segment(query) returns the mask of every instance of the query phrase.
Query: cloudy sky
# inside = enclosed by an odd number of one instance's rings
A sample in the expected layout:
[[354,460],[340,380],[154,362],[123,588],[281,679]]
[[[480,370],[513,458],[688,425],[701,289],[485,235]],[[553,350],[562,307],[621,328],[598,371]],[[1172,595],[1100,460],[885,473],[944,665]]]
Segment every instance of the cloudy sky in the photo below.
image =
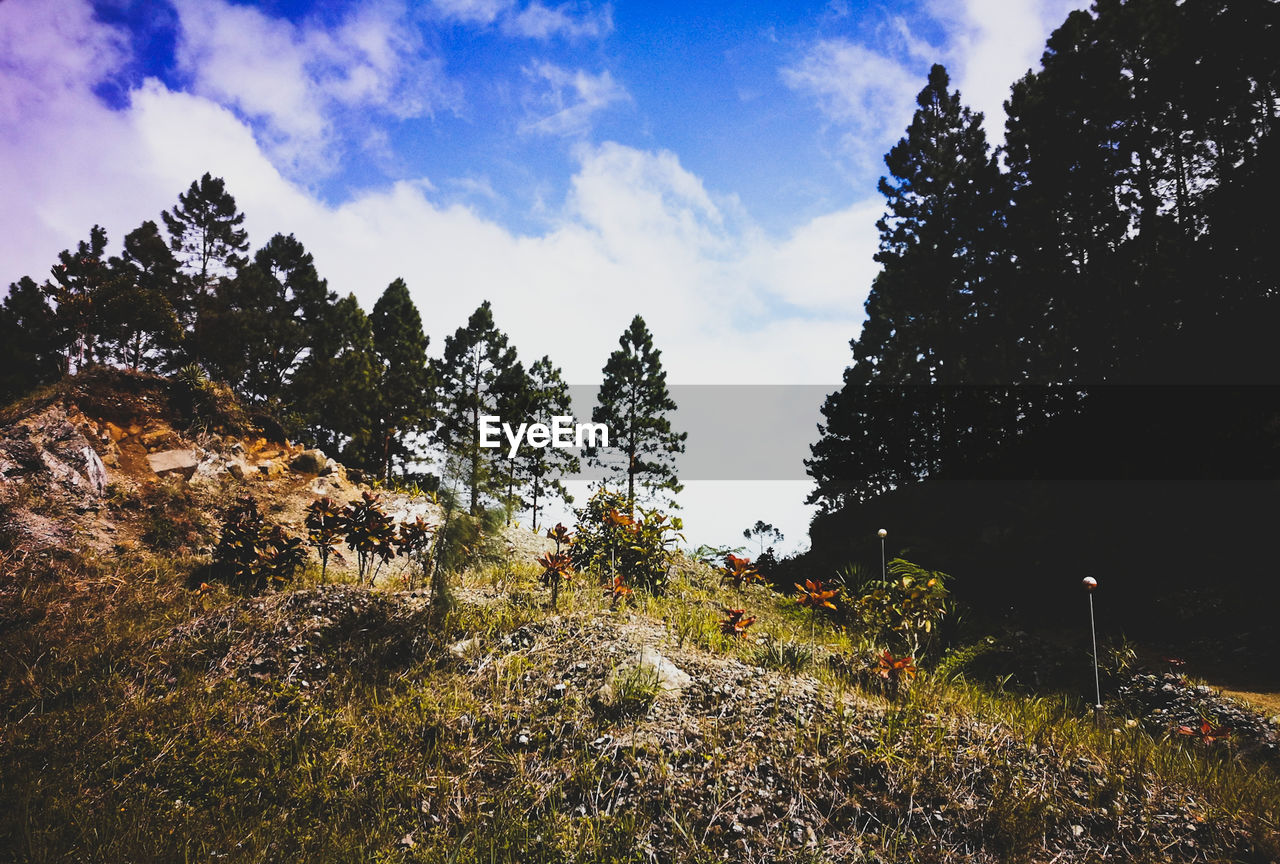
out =
[[[174,203],[178,193],[206,171],[225,178],[243,212],[255,248],[277,232],[294,233],[311,252],[333,291],[356,294],[367,310],[392,278],[407,279],[435,351],[483,298],[526,359],[549,353],[572,383],[592,384],[632,315],[645,316],[673,384],[837,384],[873,277],[882,154],[902,135],[931,62],[944,62],[967,103],[986,114],[988,134],[999,141],[1008,86],[1038,61],[1046,37],[1078,3],[1071,0],[918,0],[914,2],[682,2],[569,0],[364,0],[0,0],[0,286],[28,274],[42,280],[58,253],[103,224],[114,241]],[[805,533],[804,482],[735,487],[704,483],[686,493],[685,514],[693,541],[726,542],[758,517],[783,525],[790,546]]]

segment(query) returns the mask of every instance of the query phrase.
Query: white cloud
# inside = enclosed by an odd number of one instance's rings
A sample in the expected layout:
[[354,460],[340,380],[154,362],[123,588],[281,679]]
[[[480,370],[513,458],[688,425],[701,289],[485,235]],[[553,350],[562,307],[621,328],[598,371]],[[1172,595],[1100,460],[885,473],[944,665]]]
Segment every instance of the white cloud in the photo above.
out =
[[405,24],[403,7],[388,3],[359,6],[332,31],[313,23],[300,25],[267,16],[257,9],[217,0],[174,0],[182,24],[176,52],[179,66],[190,79],[192,91],[235,109],[253,122],[264,144],[277,160],[295,170],[323,170],[330,163],[334,132],[333,113],[343,109],[373,110],[397,118],[423,116],[457,101],[456,89],[445,81],[440,59],[422,56],[421,46]]
[[432,0],[432,6],[443,19],[460,23],[485,25],[490,24],[502,13],[514,5],[513,0]]
[[432,0],[431,5],[439,18],[447,22],[480,27],[487,27],[496,23],[503,34],[512,37],[545,40],[555,37],[574,39],[603,37],[613,30],[612,9],[608,3],[597,9],[585,2],[578,2],[549,6],[538,0],[533,0],[521,8],[515,0]]
[[0,72],[5,86],[0,89],[0,135],[7,137],[20,134],[32,115],[38,115],[49,102],[73,96],[100,82],[129,56],[123,34],[94,20],[92,8],[85,4],[55,4],[39,0],[8,0],[0,4]]
[[1052,31],[1063,22],[1071,10],[1089,8],[1088,0],[1036,0],[1024,3],[1008,3],[1001,0],[931,0],[929,10],[948,32],[948,65],[954,87],[959,89],[966,104],[985,115],[985,127],[989,138],[997,143],[1003,141],[1004,127],[1003,103],[1008,98],[1010,86],[1030,69],[1038,67],[1045,42]]
[[607,69],[595,75],[580,69],[572,71],[544,61],[527,71],[539,89],[527,105],[530,115],[520,126],[521,133],[560,136],[580,135],[589,132],[594,115],[612,105],[631,99],[626,89],[616,82]]
[[1013,4],[1000,0],[929,0],[925,9],[945,32],[943,44],[935,46],[917,36],[905,17],[894,17],[876,31],[877,48],[846,38],[821,39],[810,45],[799,63],[781,70],[782,78],[790,87],[813,97],[828,120],[844,132],[842,149],[863,170],[877,164],[880,155],[903,133],[915,108],[914,97],[925,84],[925,71],[932,62],[944,63],[965,104],[985,115],[984,128],[993,144],[1004,141],[1004,104],[1012,84],[1029,69],[1037,67],[1046,39],[1072,9],[1088,8],[1088,0],[1037,0]]
[[843,149],[861,169],[870,167],[886,149],[886,145],[897,139],[909,121],[914,107],[914,97],[922,85],[921,79],[903,64],[882,53],[847,39],[826,39],[812,45],[798,64],[782,69],[782,78],[790,87],[815,99],[826,117],[844,131]]
[[505,18],[502,25],[503,31],[511,35],[540,39],[547,39],[554,36],[563,36],[567,38],[599,38],[608,34],[613,28],[611,7],[607,5],[598,10],[587,9],[580,11],[567,4],[554,7],[549,7],[535,0],[520,11]]

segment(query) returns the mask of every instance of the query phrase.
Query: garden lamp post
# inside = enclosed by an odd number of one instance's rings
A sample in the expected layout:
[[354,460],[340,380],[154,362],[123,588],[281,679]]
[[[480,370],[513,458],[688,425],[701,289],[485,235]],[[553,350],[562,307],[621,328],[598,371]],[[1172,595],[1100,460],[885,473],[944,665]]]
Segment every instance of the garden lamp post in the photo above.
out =
[[1100,725],[1103,719],[1103,707],[1101,702],[1096,635],[1093,600],[1093,593],[1099,583],[1092,577],[1086,577],[1081,581],[1089,597],[1089,605],[1093,662],[1095,677],[1095,695],[1096,699],[1094,709],[1095,721]]
[[887,572],[885,556],[885,539],[888,533],[886,529],[880,528],[877,533],[881,541],[882,561],[882,581],[887,583]]

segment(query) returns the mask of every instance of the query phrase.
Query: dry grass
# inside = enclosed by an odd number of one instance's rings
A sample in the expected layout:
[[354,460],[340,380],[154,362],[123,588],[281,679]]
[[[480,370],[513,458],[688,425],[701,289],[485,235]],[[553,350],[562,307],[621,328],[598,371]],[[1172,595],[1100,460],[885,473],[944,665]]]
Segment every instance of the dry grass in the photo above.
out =
[[[1013,696],[925,676],[894,700],[864,689],[824,658],[868,651],[848,635],[813,623],[809,613],[759,587],[725,593],[707,571],[692,567],[676,576],[667,597],[640,596],[616,610],[592,577],[575,576],[553,611],[532,567],[512,561],[454,578],[459,607],[433,629],[426,596],[327,585],[253,599],[185,587],[193,561],[152,556],[106,560],[69,555],[41,558],[8,552],[1,598],[0,859],[23,861],[721,861],[1090,861],[1105,858],[1145,861],[1276,860],[1280,781],[1273,771],[1132,731],[1095,730],[1079,703]],[[660,652],[693,678],[683,690],[663,690],[633,664],[645,646]],[[730,601],[759,617],[748,640],[721,634],[719,609]]]

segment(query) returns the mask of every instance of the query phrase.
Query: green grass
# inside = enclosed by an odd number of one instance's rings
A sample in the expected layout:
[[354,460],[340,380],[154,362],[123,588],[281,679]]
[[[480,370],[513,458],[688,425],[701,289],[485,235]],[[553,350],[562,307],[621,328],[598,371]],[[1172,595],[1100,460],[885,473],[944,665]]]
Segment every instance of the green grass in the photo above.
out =
[[[8,552],[0,592],[0,861],[384,861],[837,861],[861,855],[892,861],[1032,860],[1089,860],[1105,847],[1128,860],[1275,860],[1280,780],[1274,771],[1124,727],[1096,729],[1083,702],[1015,695],[926,674],[892,701],[825,661],[830,654],[865,658],[870,647],[756,585],[738,594],[718,587],[709,572],[690,568],[662,598],[640,594],[615,610],[591,576],[577,573],[553,610],[532,566],[513,561],[455,577],[460,603],[435,632],[421,632],[430,616],[380,611],[376,604],[333,627],[314,650],[342,665],[318,677],[248,676],[238,647],[295,637],[307,622],[284,617],[278,598],[237,599],[218,586],[203,594],[184,587],[196,559],[45,557]],[[610,639],[637,626],[665,634],[658,648],[685,665],[697,681],[686,694],[659,694],[653,677],[602,654]],[[717,625],[726,604],[759,616],[747,639],[725,637]],[[592,688],[610,681],[627,710],[601,711]],[[185,641],[169,638],[179,626],[201,617],[222,623]]]

